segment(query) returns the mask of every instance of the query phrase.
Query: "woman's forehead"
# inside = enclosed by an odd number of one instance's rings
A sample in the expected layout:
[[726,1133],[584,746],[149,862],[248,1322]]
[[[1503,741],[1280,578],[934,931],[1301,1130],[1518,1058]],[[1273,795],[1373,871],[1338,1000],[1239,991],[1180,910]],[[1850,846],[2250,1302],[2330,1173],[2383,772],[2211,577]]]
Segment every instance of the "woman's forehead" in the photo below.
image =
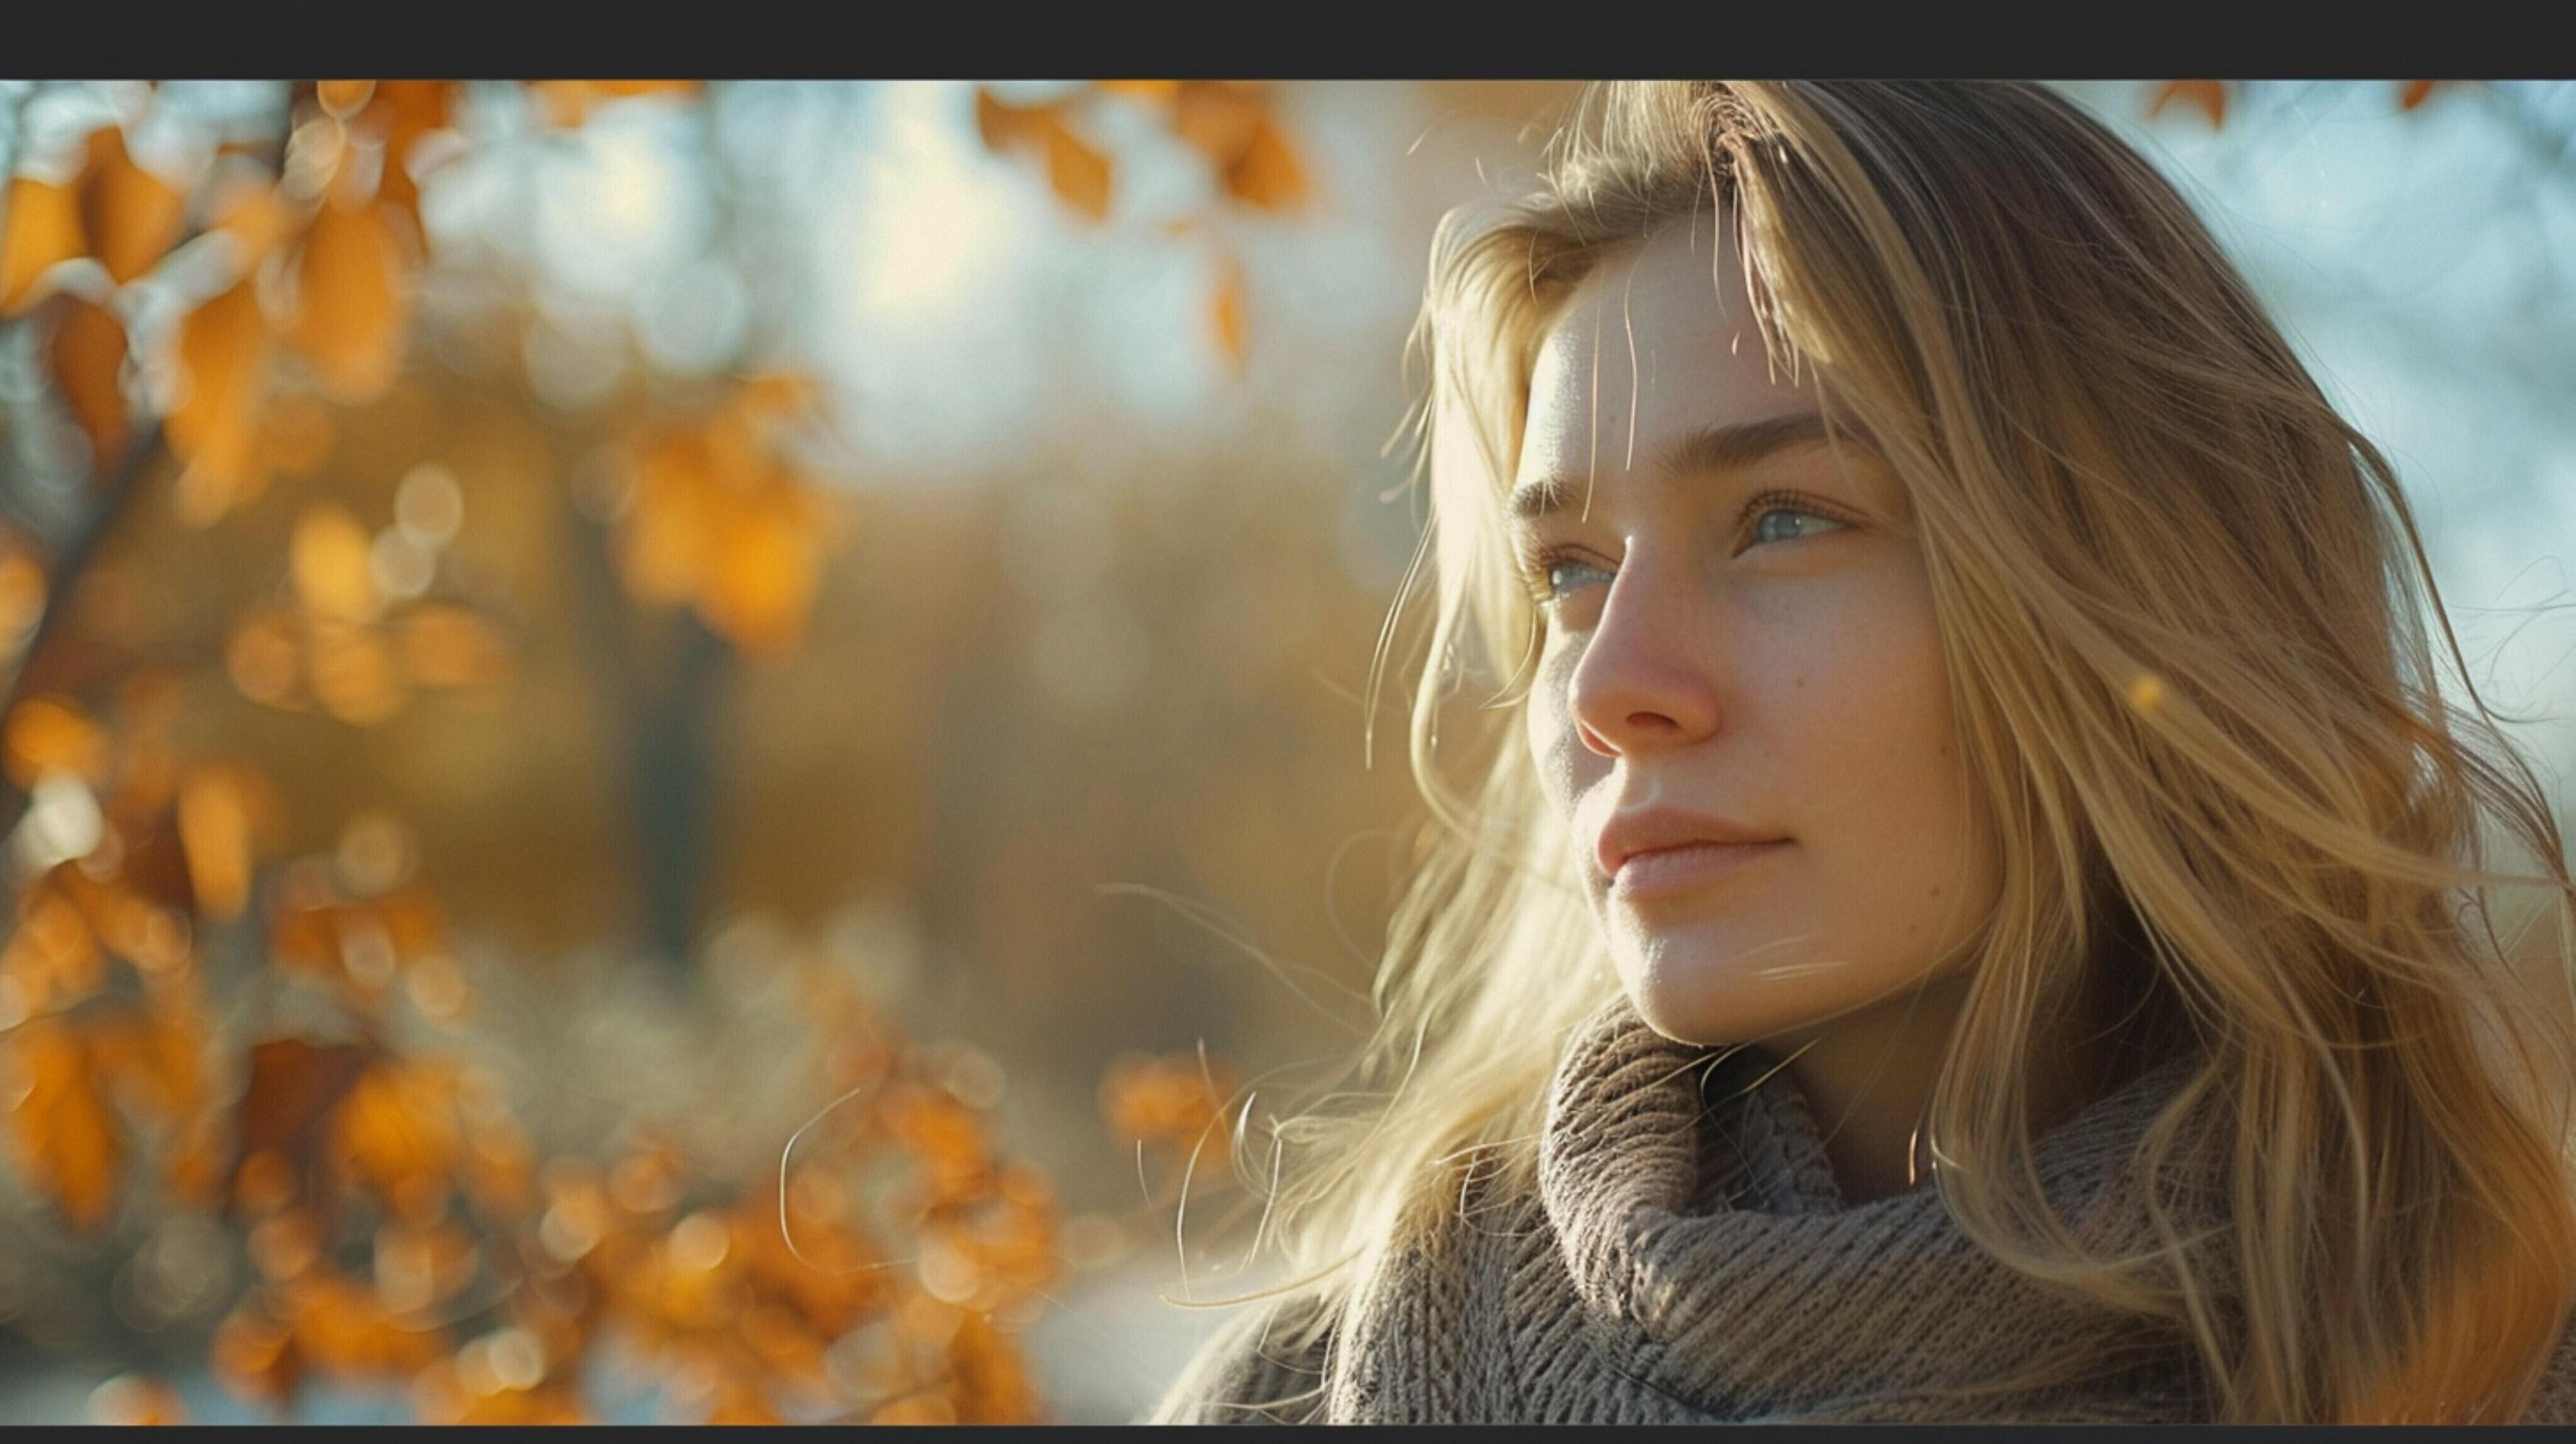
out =
[[1741,264],[1724,228],[1701,216],[1696,223],[1675,222],[1602,262],[1574,289],[1543,334],[1533,369],[1518,468],[1520,478],[1625,466],[1677,432],[1817,410],[1817,393],[1774,366],[1755,318]]

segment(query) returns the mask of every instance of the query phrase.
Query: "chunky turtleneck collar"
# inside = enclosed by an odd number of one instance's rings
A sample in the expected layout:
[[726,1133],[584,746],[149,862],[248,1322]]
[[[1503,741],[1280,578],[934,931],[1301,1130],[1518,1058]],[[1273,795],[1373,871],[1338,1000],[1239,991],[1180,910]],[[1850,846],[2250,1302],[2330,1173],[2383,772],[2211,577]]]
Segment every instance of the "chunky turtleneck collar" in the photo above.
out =
[[[1554,1078],[1541,1154],[1540,1197],[1571,1285],[1611,1360],[1657,1390],[1712,1414],[1741,1417],[1895,1404],[1926,1388],[2015,1373],[2056,1347],[2100,1360],[2136,1350],[2142,1326],[2039,1286],[1988,1256],[1956,1226],[1933,1183],[1853,1206],[1840,1195],[1817,1123],[1786,1069],[1760,1048],[1710,1050],[1657,1035],[1621,995],[1595,1013],[1573,1036]],[[2175,1059],[2145,1072],[2048,1131],[2035,1150],[2049,1198],[2068,1217],[2084,1218],[2105,1202],[2150,1118],[2185,1080],[2190,1060]]]
[[[1757,1049],[1723,1053],[1658,1036],[1621,995],[1594,1013],[1570,1036],[1551,1083],[1535,1187],[1506,1169],[1465,1182],[1440,1224],[1373,1269],[1346,1297],[1309,1290],[1236,1315],[1217,1329],[1152,1416],[1158,1420],[1380,1422],[1697,1423],[1769,1420],[1932,1422],[2207,1422],[2214,1412],[2191,1346],[2178,1332],[2039,1285],[1986,1255],[1959,1230],[1932,1184],[1854,1206],[1839,1195],[1816,1122],[1785,1070]],[[2146,1127],[2190,1080],[2187,1056],[2149,1068],[2043,1134],[2034,1160],[2053,1207],[2089,1243],[2125,1251],[2153,1242],[2131,1163]],[[2576,1329],[2568,1333],[2529,1414],[2530,1423],[2576,1420]],[[2057,1362],[2070,1367],[2047,1385],[1963,1398],[1960,1388]],[[2198,1231],[2218,1220],[2201,1193],[2176,1201],[2176,1225]]]
[[[1839,1195],[1818,1128],[1788,1075],[1757,1049],[1717,1050],[1674,1042],[1652,1031],[1622,994],[1595,1012],[1570,1037],[1552,1081],[1535,1193],[1469,1185],[1448,1224],[1382,1265],[1354,1296],[1319,1376],[1320,1417],[1338,1421],[1706,1422],[1748,1420],[2164,1420],[2200,1418],[2186,1341],[2016,1275],[1964,1236],[1931,1185],[1852,1207]],[[2042,1177],[2063,1215],[2081,1219],[2113,1186],[2148,1119],[2184,1077],[2180,1061],[2147,1073],[2049,1132],[2037,1150]],[[2020,1374],[2054,1360],[2073,1369],[2045,1387],[1964,1400],[1946,1390]]]

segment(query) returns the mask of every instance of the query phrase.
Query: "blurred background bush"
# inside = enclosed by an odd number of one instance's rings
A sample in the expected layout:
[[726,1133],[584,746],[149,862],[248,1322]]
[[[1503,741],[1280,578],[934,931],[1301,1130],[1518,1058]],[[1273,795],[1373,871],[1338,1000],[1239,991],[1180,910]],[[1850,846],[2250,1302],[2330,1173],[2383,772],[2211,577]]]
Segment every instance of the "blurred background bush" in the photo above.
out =
[[[0,1419],[1123,1419],[1146,1407],[1207,1326],[1163,1299],[1245,1286],[1246,1198],[1227,1157],[1243,1104],[1364,1029],[1371,956],[1418,825],[1403,767],[1401,687],[1363,703],[1383,621],[1419,535],[1400,362],[1437,216],[1526,176],[1569,85],[1537,83],[0,83],[0,655],[11,678],[0,734],[8,902],[0,912]],[[2479,682],[2553,768],[2568,756],[2564,554],[2576,530],[2576,86],[2127,82],[2065,87],[2164,164],[2202,205],[2336,394],[2403,468]]]

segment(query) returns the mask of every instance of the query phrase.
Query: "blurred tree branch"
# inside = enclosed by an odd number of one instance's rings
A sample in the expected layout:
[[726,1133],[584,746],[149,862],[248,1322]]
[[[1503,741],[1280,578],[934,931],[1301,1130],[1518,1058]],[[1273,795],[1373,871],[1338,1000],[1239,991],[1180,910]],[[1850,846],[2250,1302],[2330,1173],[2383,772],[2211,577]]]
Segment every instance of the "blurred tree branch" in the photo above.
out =
[[[51,689],[53,672],[58,669],[59,648],[49,650],[71,608],[71,601],[104,540],[140,489],[142,476],[162,454],[160,422],[153,421],[134,437],[122,461],[94,494],[91,506],[77,516],[69,534],[60,540],[46,567],[46,596],[42,612],[22,650],[15,671],[0,694],[0,719],[8,716],[25,697]],[[12,780],[0,775],[0,839],[11,835],[29,804],[29,794]]]
[[735,666],[732,649],[687,606],[655,618],[634,606],[617,576],[605,530],[566,500],[564,528],[581,615],[597,643],[582,650],[602,676],[612,715],[626,732],[624,789],[648,946],[673,976],[685,971],[703,919],[715,797],[711,768],[715,722]]

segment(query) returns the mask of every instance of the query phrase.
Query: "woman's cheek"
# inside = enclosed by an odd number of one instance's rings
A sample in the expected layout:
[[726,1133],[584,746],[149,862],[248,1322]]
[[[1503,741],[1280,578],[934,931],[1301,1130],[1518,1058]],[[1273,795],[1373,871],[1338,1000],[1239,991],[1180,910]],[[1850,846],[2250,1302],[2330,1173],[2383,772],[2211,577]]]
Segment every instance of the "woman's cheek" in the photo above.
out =
[[1541,777],[1543,789],[1560,811],[1570,813],[1577,792],[1579,760],[1585,753],[1575,732],[1567,701],[1571,672],[1579,656],[1579,649],[1551,635],[1536,665],[1528,702],[1524,710],[1531,757]]
[[1802,812],[1827,816],[1881,814],[1900,808],[1919,788],[1920,756],[1939,746],[1924,730],[1937,718],[1926,706],[1927,696],[1943,702],[1937,649],[1928,656],[1909,621],[1890,615],[1885,604],[1903,601],[1876,587],[1812,588],[1803,606],[1759,629],[1760,652],[1746,659],[1746,690],[1739,693],[1739,725],[1753,725],[1740,711],[1757,694],[1767,715],[1757,730],[1778,752],[1789,775],[1783,779]]

